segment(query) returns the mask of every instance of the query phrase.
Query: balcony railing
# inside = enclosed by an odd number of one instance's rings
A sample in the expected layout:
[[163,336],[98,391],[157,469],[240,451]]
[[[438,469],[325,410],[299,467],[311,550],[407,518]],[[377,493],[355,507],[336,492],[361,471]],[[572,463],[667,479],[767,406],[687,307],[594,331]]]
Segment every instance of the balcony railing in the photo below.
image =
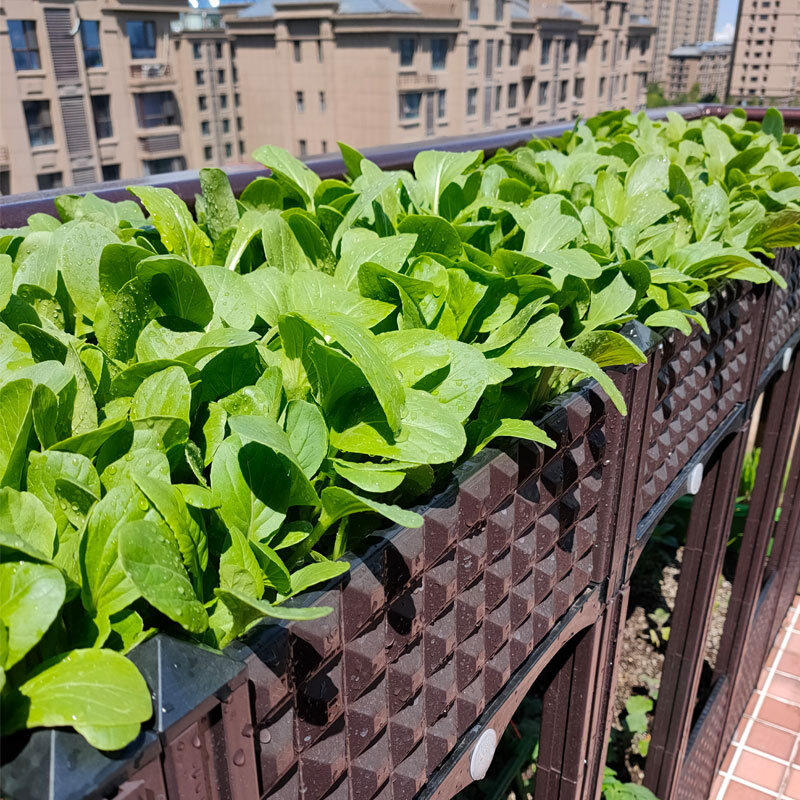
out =
[[216,30],[223,30],[225,26],[221,14],[207,11],[197,11],[181,13],[178,20],[170,23],[171,32],[175,34],[186,32]]
[[172,77],[172,68],[171,64],[158,62],[150,62],[152,63],[130,64],[130,78],[134,80],[139,80],[143,81],[152,80],[158,80]]
[[398,74],[397,88],[404,91],[409,90],[421,89],[425,90],[438,89],[440,85],[440,78],[439,74],[433,73],[420,73],[415,72],[411,73],[402,73]]
[[[559,136],[574,126],[574,120],[543,125],[527,126],[466,136],[435,139],[436,148],[458,151],[481,149],[490,157],[500,148],[511,149],[526,143],[531,139]],[[185,171],[82,187],[81,192],[91,192],[110,201],[132,199],[125,186],[138,184],[168,186],[193,208],[195,194],[201,192],[197,169]],[[69,187],[0,197],[0,226],[5,227],[23,226],[30,215],[37,212],[56,214],[53,199],[68,192]],[[419,151],[431,148],[431,139],[419,142],[363,149],[364,155],[383,169],[406,169]],[[734,107],[697,104],[653,109],[646,112],[651,119],[663,119],[670,110],[678,112],[688,119],[704,116],[722,116]],[[339,178],[347,171],[342,158],[335,153],[307,158],[305,162],[322,178]],[[265,168],[252,165],[239,165],[224,168],[237,197],[252,180],[265,175]],[[780,108],[787,128],[800,127],[800,107]],[[742,107],[750,120],[761,120],[767,107]]]

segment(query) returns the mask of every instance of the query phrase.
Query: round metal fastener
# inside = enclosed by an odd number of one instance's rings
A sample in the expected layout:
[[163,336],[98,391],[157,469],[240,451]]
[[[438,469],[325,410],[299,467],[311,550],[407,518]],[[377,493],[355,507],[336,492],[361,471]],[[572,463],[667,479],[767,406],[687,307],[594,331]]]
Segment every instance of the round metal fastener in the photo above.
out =
[[783,351],[782,355],[781,368],[783,372],[787,372],[790,366],[793,353],[793,348],[787,346]]
[[496,750],[497,742],[497,734],[493,729],[489,728],[480,734],[473,747],[470,759],[470,775],[473,780],[482,780],[485,776],[491,764]]
[[692,470],[687,481],[687,493],[691,495],[696,495],[700,489],[704,474],[704,467],[702,463],[698,463]]

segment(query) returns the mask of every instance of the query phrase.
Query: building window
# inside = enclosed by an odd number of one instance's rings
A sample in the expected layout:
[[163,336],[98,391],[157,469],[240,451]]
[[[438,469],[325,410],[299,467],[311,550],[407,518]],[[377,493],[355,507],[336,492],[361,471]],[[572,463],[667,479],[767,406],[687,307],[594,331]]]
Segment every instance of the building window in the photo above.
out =
[[220,109],[227,109],[228,105],[228,94],[220,94],[219,99]]
[[581,77],[582,78],[575,78],[574,87],[574,94],[576,99],[582,99],[584,96],[584,85],[585,79]]
[[234,99],[235,107],[239,108],[240,104],[240,95],[238,92],[234,94]]
[[478,20],[478,0],[469,0],[469,20]]
[[103,64],[99,38],[99,22],[90,20],[82,20],[80,26],[81,38],[85,67],[88,68],[102,67]]
[[545,81],[539,83],[538,92],[538,101],[539,105],[543,105],[547,103],[548,94],[549,82]]
[[192,43],[193,57],[195,60],[199,60],[202,56],[202,45],[200,41],[196,41]]
[[499,112],[501,107],[502,91],[502,86],[497,86],[495,90],[495,101],[494,108],[495,112]]
[[10,194],[10,172],[8,169],[0,170],[0,196],[6,196]]
[[63,186],[62,172],[52,172],[50,173],[44,173],[36,176],[38,188],[40,190],[45,190],[64,187]]
[[627,90],[627,74],[624,74],[622,78],[622,91],[624,94]]
[[512,109],[516,108],[517,102],[518,83],[511,83],[508,87],[508,108]]
[[129,39],[131,59],[154,59],[156,55],[155,34],[155,23],[152,21],[128,21],[126,24],[126,31]]
[[503,0],[495,0],[495,21],[500,22],[503,20]]
[[225,143],[224,150],[225,148],[225,154],[226,158],[230,158],[232,155],[232,144],[230,143]]
[[323,154],[327,153],[327,141],[322,139],[321,144],[321,151]]
[[204,137],[210,135],[210,125],[209,121],[205,120],[201,122],[201,133]]
[[195,81],[196,85],[200,86],[205,84],[205,74],[204,70],[195,70]]
[[400,67],[407,67],[412,66],[416,43],[414,39],[408,38],[402,38],[399,40],[400,60]]
[[437,117],[442,120],[446,115],[446,90],[442,89],[437,92]]
[[496,65],[498,69],[502,68],[503,56],[504,44],[504,40],[498,40],[497,45],[497,52]]
[[230,121],[227,117],[222,120],[222,127],[223,133],[229,133],[230,131]]
[[569,63],[571,47],[571,40],[564,40],[563,44],[562,55],[562,63],[565,64]]
[[477,112],[477,88],[469,88],[467,91],[467,97],[466,112],[467,116],[474,116]]
[[326,109],[326,96],[324,91],[319,91],[319,109],[321,113],[325,113]]
[[304,99],[304,95],[303,91],[296,91],[296,111],[299,113],[303,113],[305,109]]
[[241,132],[243,129],[243,120],[240,116],[236,118],[237,127],[237,131]]
[[104,182],[109,181],[116,181],[120,179],[120,164],[101,164],[102,179]]
[[529,99],[530,93],[533,83],[533,78],[523,78],[522,84],[523,92],[523,100],[526,101]]
[[568,90],[569,80],[563,80],[560,82],[559,93],[559,103],[566,103],[568,95]]
[[541,48],[541,56],[540,63],[543,65],[547,65],[550,60],[550,53],[552,40],[548,38],[546,39],[542,39]]
[[198,95],[198,106],[200,111],[204,111],[207,110],[207,97],[204,95]]
[[410,120],[419,118],[421,99],[421,92],[407,92],[400,94],[399,116],[401,120]]
[[580,37],[578,41],[577,58],[577,62],[581,63],[585,62],[590,44],[590,40],[584,37]]
[[220,42],[215,42],[215,57],[220,60],[223,56],[223,44]]
[[431,66],[432,70],[441,70],[445,69],[446,57],[448,47],[448,43],[446,39],[439,38],[431,39]]
[[510,66],[516,66],[518,65],[520,53],[522,49],[522,40],[518,37],[512,37],[511,41],[510,56]]
[[143,170],[145,175],[156,175],[185,170],[186,166],[185,159],[180,155],[175,157],[171,157],[148,160],[143,160]]
[[206,146],[203,148],[204,158],[207,161],[211,161],[213,156],[213,151],[211,146]]
[[610,22],[610,18],[611,4],[607,2],[604,9],[604,23],[603,21],[604,26],[608,26]]
[[13,58],[16,71],[36,70],[41,69],[38,45],[36,34],[35,21],[29,20],[8,20],[8,28]]
[[601,61],[606,62],[608,57],[608,41],[603,41],[601,45]]
[[218,69],[217,72],[217,80],[218,84],[221,84],[225,82],[225,70],[223,69]]
[[239,140],[238,145],[239,149],[239,153],[240,155],[244,155],[245,151],[245,145],[243,140]]
[[91,102],[96,135],[98,140],[110,138],[113,136],[113,129],[110,111],[110,99],[109,95],[91,95]]
[[299,153],[299,157],[305,157],[307,154],[307,143],[305,139],[300,139],[298,143]]
[[301,62],[301,42],[296,40],[293,42],[293,46],[294,62]]
[[48,145],[54,142],[52,122],[50,112],[50,102],[46,101],[24,101],[23,105],[31,147]]
[[485,45],[485,76],[487,79],[492,77],[492,70],[494,63],[494,56],[493,54],[494,40],[486,40]]
[[472,69],[477,68],[478,60],[478,50],[479,44],[478,40],[470,40],[468,44],[468,68]]
[[138,124],[140,128],[148,128],[179,124],[179,118],[177,106],[173,93],[168,91],[136,94],[135,97]]
[[316,45],[317,53],[317,57],[318,63],[323,63],[323,46],[321,40],[317,40]]
[[605,93],[605,77],[600,77],[599,81],[598,90],[598,96],[602,98]]

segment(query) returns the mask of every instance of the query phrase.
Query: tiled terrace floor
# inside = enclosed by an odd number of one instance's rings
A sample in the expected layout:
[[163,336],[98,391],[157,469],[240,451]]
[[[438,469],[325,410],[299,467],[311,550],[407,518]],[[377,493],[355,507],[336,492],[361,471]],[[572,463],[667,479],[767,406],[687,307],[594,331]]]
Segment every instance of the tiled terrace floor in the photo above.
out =
[[760,677],[757,688],[749,702],[715,781],[710,800],[770,800],[774,798],[800,800],[800,596],[795,598]]

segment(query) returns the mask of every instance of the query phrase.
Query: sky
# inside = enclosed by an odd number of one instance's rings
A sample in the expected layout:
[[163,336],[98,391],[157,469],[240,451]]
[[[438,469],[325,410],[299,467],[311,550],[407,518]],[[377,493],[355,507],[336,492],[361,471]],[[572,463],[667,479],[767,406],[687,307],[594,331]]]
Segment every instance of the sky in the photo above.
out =
[[738,4],[739,0],[719,0],[719,4],[715,29],[715,39],[719,41],[732,41],[735,27]]

